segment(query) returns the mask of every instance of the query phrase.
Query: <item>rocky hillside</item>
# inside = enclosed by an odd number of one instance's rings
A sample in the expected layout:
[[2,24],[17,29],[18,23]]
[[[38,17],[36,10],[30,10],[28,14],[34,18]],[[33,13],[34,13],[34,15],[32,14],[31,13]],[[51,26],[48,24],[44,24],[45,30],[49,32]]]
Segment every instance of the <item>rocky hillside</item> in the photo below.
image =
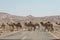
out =
[[46,20],[53,22],[60,22],[60,16],[52,16],[40,17],[35,17],[31,15],[25,16],[26,17],[22,16],[17,16],[6,13],[2,12],[0,12],[0,22],[12,22],[10,21],[14,22],[27,21],[28,20],[29,21],[30,20],[35,21],[33,20],[38,21],[36,20],[41,21],[48,21]]

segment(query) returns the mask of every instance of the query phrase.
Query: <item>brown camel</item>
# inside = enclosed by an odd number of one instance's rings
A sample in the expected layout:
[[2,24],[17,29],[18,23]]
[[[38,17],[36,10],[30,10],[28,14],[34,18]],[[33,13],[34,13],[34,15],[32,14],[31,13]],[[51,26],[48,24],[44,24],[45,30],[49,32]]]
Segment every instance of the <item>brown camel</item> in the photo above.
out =
[[26,23],[23,25],[27,26],[29,32],[30,31],[31,31],[33,27],[32,26],[31,21],[30,23]]
[[37,26],[39,30],[40,29],[40,25],[37,23],[34,24],[37,29]]
[[57,25],[60,25],[60,23],[56,22]]
[[47,27],[46,23],[41,22],[39,23],[43,26],[44,30],[45,32],[47,28]]
[[33,24],[31,21],[27,24],[26,22],[25,25],[26,26],[29,28],[30,26],[32,30],[33,27],[35,32],[36,27],[37,25],[39,29],[40,28],[39,24],[35,23],[37,24]]
[[0,28],[6,29],[5,28],[5,24],[3,22],[1,26]]
[[6,24],[10,26],[10,31],[14,31],[14,27],[13,23],[8,24],[10,23],[8,23]]
[[1,33],[3,33],[2,30],[5,31],[5,24],[3,22],[0,28],[1,30],[2,28]]
[[15,23],[12,24],[16,27],[17,31],[19,29],[17,28],[22,28],[21,22],[20,24],[19,21],[17,24]]
[[47,24],[48,31],[54,31],[53,24],[50,24],[52,23],[48,21],[46,24]]
[[44,31],[48,30],[49,31],[54,31],[53,25],[49,22],[49,21],[45,23],[41,22],[39,23],[44,27]]
[[35,32],[35,28],[36,29],[34,24],[33,26],[31,20],[29,23],[25,23],[25,26],[27,26],[29,31],[32,30],[33,27]]

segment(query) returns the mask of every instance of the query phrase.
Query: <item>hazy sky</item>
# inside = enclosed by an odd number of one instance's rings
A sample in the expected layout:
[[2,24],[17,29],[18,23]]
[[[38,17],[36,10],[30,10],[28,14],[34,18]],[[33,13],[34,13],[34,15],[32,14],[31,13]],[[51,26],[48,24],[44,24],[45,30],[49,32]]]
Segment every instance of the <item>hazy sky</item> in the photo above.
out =
[[27,15],[39,16],[43,16],[56,15],[60,15],[60,0],[0,0],[0,11],[5,12],[7,12],[14,15],[26,16]]

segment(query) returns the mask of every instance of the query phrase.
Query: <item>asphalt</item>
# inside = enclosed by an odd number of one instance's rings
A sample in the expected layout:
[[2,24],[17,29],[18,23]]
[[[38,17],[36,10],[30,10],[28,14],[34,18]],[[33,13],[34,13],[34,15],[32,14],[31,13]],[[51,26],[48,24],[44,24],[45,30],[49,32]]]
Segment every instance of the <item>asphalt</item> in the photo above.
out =
[[47,40],[58,39],[54,37],[54,36],[47,32],[44,32],[40,30],[35,30],[37,31],[24,31],[20,32],[20,31],[13,34],[11,34],[6,36],[0,37],[0,39],[5,39],[3,40],[8,39],[11,40],[9,39],[18,40]]

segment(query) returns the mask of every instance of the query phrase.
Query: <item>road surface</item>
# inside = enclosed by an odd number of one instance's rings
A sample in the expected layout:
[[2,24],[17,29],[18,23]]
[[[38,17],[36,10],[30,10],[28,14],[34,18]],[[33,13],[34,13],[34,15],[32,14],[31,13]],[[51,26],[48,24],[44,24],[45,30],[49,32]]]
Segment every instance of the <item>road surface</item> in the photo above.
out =
[[49,40],[56,39],[56,38],[47,32],[39,31],[21,31],[23,32],[18,32],[13,34],[2,37],[0,37],[0,39],[14,39],[27,40]]

